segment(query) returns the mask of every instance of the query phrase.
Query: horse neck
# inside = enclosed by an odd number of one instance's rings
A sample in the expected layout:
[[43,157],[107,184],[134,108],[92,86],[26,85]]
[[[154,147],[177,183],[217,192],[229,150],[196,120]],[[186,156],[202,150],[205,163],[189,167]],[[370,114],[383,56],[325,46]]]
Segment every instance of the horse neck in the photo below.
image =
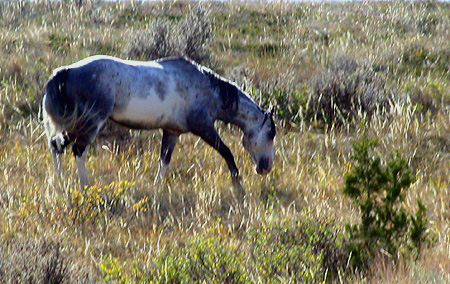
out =
[[262,123],[264,118],[264,114],[261,110],[251,99],[244,95],[240,93],[237,109],[232,115],[227,115],[226,119],[221,119],[224,121],[238,126],[244,133],[248,133],[257,123]]

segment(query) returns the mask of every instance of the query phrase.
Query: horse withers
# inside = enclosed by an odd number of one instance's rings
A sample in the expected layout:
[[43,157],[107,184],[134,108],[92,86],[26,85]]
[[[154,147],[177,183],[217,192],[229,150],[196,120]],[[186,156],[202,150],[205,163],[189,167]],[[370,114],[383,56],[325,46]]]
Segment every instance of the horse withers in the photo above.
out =
[[272,111],[263,111],[252,99],[233,83],[221,77],[209,69],[186,58],[172,58],[146,62],[124,60],[107,56],[92,56],[70,65],[56,69],[46,85],[46,93],[43,100],[43,109],[44,123],[53,161],[54,175],[62,174],[61,155],[65,148],[71,144],[77,167],[81,188],[89,185],[85,162],[87,150],[102,126],[108,119],[120,125],[135,129],[163,129],[163,133],[158,172],[155,182],[163,179],[177,141],[180,134],[190,132],[200,137],[221,154],[228,166],[235,186],[240,186],[239,172],[230,149],[225,145],[214,127],[214,121],[219,120],[236,125],[243,131],[242,145],[249,152],[259,174],[268,174],[274,165],[273,142],[276,132]]

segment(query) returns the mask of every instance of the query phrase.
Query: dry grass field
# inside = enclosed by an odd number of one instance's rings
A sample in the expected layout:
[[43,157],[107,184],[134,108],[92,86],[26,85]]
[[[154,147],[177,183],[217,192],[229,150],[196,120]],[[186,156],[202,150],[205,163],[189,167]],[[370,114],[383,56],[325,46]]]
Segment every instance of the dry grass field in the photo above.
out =
[[[450,283],[450,4],[431,1],[396,1],[332,3],[238,2],[115,2],[87,1],[22,1],[0,2],[0,283]],[[140,60],[185,53],[236,82],[265,108],[271,103],[278,105],[275,167],[268,176],[257,176],[248,155],[240,144],[240,132],[237,128],[217,123],[219,131],[235,156],[247,194],[242,204],[233,199],[231,180],[225,163],[217,152],[193,135],[183,135],[177,145],[165,183],[154,187],[161,136],[160,131],[131,131],[108,124],[89,153],[87,165],[94,186],[85,191],[78,188],[74,158],[68,151],[64,156],[64,178],[58,183],[50,185],[51,161],[39,115],[39,107],[45,84],[53,69],[95,54],[104,54]],[[352,267],[349,245],[352,241],[345,225],[360,222],[361,211],[343,192],[345,177],[352,169],[352,143],[367,136],[380,142],[376,150],[384,165],[396,152],[406,160],[415,178],[401,205],[411,214],[416,213],[416,201],[420,198],[426,207],[428,241],[417,256],[402,246],[394,256],[380,249],[364,267]]]

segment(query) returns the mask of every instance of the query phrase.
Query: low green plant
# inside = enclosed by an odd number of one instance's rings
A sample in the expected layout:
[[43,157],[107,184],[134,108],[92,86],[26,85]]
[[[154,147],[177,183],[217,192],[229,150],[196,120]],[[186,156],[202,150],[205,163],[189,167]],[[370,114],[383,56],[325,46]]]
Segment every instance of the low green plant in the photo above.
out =
[[148,269],[141,268],[137,262],[133,263],[120,262],[117,258],[108,257],[103,260],[99,267],[103,276],[103,283],[246,283],[247,276],[243,267],[244,261],[244,254],[234,242],[221,236],[217,236],[206,237],[202,237],[194,238],[182,244],[178,243],[168,244],[153,260],[149,265]]
[[151,279],[157,283],[245,283],[246,273],[243,267],[244,259],[244,255],[235,243],[220,236],[218,237],[195,238],[182,245],[174,246],[169,246],[161,256],[154,261],[151,275]]
[[321,221],[307,217],[303,220],[274,222],[263,222],[248,235],[253,238],[249,241],[254,262],[253,266],[259,276],[258,283],[334,283],[339,276],[341,281],[350,276],[346,273],[346,265],[348,260],[347,239],[333,221]]
[[220,223],[216,226],[207,229],[208,233],[195,236],[181,242],[169,242],[151,258],[148,263],[128,262],[111,257],[104,258],[99,267],[102,273],[103,283],[323,283],[335,280],[337,276],[337,271],[343,271],[349,257],[342,242],[342,236],[336,233],[331,223],[309,219],[304,221],[288,221],[272,220],[257,224],[241,236],[235,235]]
[[422,244],[426,239],[427,221],[425,213],[426,209],[422,202],[418,200],[418,210],[415,216],[409,214],[403,203],[406,191],[416,179],[407,163],[397,152],[389,161],[384,161],[375,150],[378,145],[378,141],[364,137],[353,144],[352,169],[345,177],[345,185],[343,192],[352,199],[354,204],[358,206],[361,212],[361,220],[359,224],[347,225],[347,229],[350,233],[350,250],[352,254],[353,265],[363,266],[369,258],[381,252],[395,260],[401,251],[414,251],[419,253]]
[[253,88],[249,92],[255,97],[259,97],[261,104],[264,108],[268,108],[273,103],[277,108],[277,119],[278,119],[292,123],[300,123],[308,104],[309,89],[306,84],[302,84],[296,89],[273,87],[262,87],[262,89]]
[[138,267],[136,263],[129,265],[126,261],[122,262],[117,258],[111,257],[113,256],[109,256],[104,258],[102,262],[100,263],[99,268],[102,274],[103,278],[99,283],[116,283],[120,284],[141,283],[149,283],[149,280],[145,273],[142,272]]
[[[263,223],[257,228],[251,230],[248,241],[252,262],[252,269],[256,270],[257,280],[258,283],[317,283],[327,278],[326,273],[330,273],[337,268],[335,266],[339,261],[339,257],[335,258],[333,256],[340,255],[340,251],[328,228],[322,226],[322,224],[305,222],[295,222],[297,223],[284,222],[277,224],[268,223]],[[332,263],[328,262],[328,256],[333,255]],[[326,267],[329,263],[331,267]]]
[[133,212],[137,212],[145,210],[145,205],[148,201],[148,197],[142,198],[136,202],[128,204],[125,200],[125,197],[128,189],[135,184],[127,181],[121,181],[117,183],[114,182],[105,187],[93,186],[89,187],[84,190],[71,189],[70,192],[71,207],[67,212],[70,220],[75,224],[94,223],[116,216],[120,216],[124,211]]

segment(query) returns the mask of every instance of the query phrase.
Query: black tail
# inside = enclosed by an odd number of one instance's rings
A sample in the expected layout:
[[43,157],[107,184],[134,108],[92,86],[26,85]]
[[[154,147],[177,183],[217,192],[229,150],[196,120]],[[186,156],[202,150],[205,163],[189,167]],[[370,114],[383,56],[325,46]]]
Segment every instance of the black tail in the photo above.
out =
[[46,93],[44,103],[44,110],[47,114],[55,128],[65,132],[70,136],[74,136],[79,137],[88,134],[97,129],[99,121],[106,119],[108,114],[103,117],[99,117],[101,110],[96,109],[97,105],[98,99],[91,102],[82,101],[78,98],[76,93],[68,87],[68,84],[70,69],[62,68],[55,72],[46,84]]
[[44,107],[46,112],[53,118],[57,121],[71,115],[70,114],[74,111],[74,107],[73,102],[70,101],[67,95],[66,88],[66,83],[68,76],[68,69],[60,69],[50,78],[46,85],[46,99]]

